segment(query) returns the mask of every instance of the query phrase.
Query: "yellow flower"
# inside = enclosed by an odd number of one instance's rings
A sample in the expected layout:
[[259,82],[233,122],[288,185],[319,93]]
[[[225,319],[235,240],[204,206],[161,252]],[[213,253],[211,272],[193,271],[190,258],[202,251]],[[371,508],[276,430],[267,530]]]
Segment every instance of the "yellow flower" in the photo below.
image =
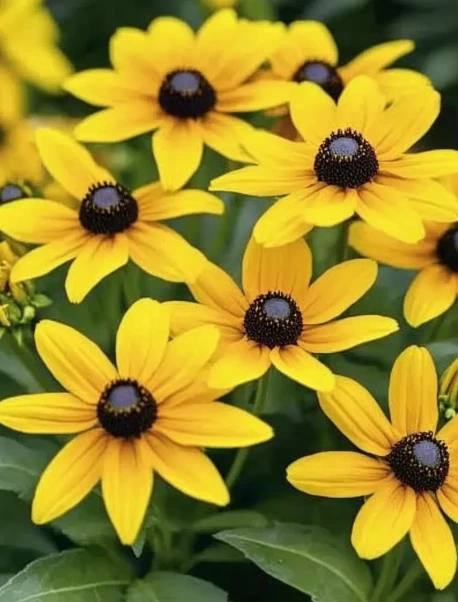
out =
[[361,254],[393,267],[419,271],[411,283],[404,299],[404,316],[411,326],[416,327],[444,313],[454,304],[458,291],[458,222],[451,224],[442,224],[435,222],[425,222],[426,232],[425,239],[414,244],[403,243],[386,235],[359,221],[350,227],[349,244]]
[[196,190],[187,190],[166,194],[158,183],[152,183],[131,192],[117,182],[109,172],[95,163],[87,150],[62,133],[52,130],[39,130],[37,134],[37,144],[44,164],[53,177],[74,197],[80,201],[79,210],[75,210],[55,201],[40,199],[26,199],[0,206],[0,224],[2,231],[21,242],[45,245],[31,251],[17,262],[10,277],[15,282],[38,277],[73,259],[66,280],[66,291],[71,302],[80,302],[95,285],[106,276],[126,264],[130,258],[146,272],[169,281],[180,282],[195,279],[206,265],[205,257],[171,229],[158,221],[194,213],[222,214],[223,202],[208,193]]
[[458,419],[453,419],[436,433],[438,420],[437,377],[432,359],[426,348],[411,346],[397,358],[392,370],[389,391],[390,423],[370,393],[358,383],[348,378],[336,375],[336,387],[332,392],[319,394],[320,405],[330,419],[353,443],[371,456],[353,452],[323,452],[300,459],[289,466],[287,479],[297,488],[309,494],[337,498],[371,496],[364,504],[357,516],[352,530],[352,543],[360,557],[370,559],[376,558],[391,550],[409,531],[412,546],[436,587],[441,590],[450,583],[455,573],[457,557],[452,533],[438,507],[458,523]]
[[39,354],[56,379],[68,392],[26,395],[3,400],[0,405],[0,423],[23,433],[78,434],[55,457],[44,472],[37,486],[32,509],[33,522],[41,524],[55,519],[79,503],[100,480],[107,512],[123,544],[133,544],[144,518],[153,486],[153,471],[188,496],[222,506],[229,502],[229,493],[217,470],[201,449],[205,447],[234,447],[252,445],[272,438],[272,429],[259,419],[240,409],[215,401],[216,393],[207,388],[202,378],[206,366],[217,345],[218,333],[216,328],[205,326],[169,341],[168,312],[156,301],[141,299],[128,310],[119,326],[116,342],[117,369],[96,345],[72,328],[56,322],[42,320],[36,328],[35,338]]
[[17,262],[19,258],[14,252],[7,241],[2,241],[0,244],[0,293],[9,293],[14,300],[15,301],[20,304],[25,304],[28,298],[27,290],[24,285],[15,283],[11,281],[11,271],[13,267]]
[[312,260],[309,248],[303,239],[279,248],[267,249],[260,246],[251,238],[246,250],[243,261],[243,293],[227,274],[216,265],[209,263],[199,279],[189,287],[198,303],[180,301],[164,303],[170,312],[172,333],[178,334],[202,324],[215,324],[221,331],[219,357],[210,372],[209,385],[215,388],[229,388],[260,377],[273,365],[289,377],[313,389],[330,390],[334,385],[334,374],[312,354],[338,352],[388,335],[398,329],[397,322],[391,318],[379,316],[361,316],[332,321],[360,298],[374,283],[377,273],[376,263],[370,260],[354,260],[341,263],[326,272],[311,285]]
[[42,0],[3,0],[0,4],[0,43],[4,65],[10,68],[21,77],[48,92],[58,92],[63,81],[72,72],[72,66],[57,46],[59,34],[58,29],[48,10],[42,6]]
[[246,136],[243,143],[259,164],[226,174],[212,182],[211,189],[231,191],[260,196],[288,195],[273,205],[260,219],[253,230],[256,241],[266,246],[285,244],[303,235],[311,224],[319,226],[333,226],[357,214],[375,228],[405,242],[415,242],[425,237],[424,219],[446,222],[455,221],[458,213],[458,199],[430,178],[458,172],[458,152],[453,150],[436,150],[411,154],[405,153],[430,127],[439,112],[440,98],[437,92],[427,86],[421,94],[401,98],[385,109],[385,99],[374,81],[364,76],[358,76],[346,87],[337,104],[315,84],[304,83],[297,87],[291,102],[291,114],[295,125],[306,142],[292,142],[265,132],[255,132]]
[[127,139],[156,129],[152,143],[161,181],[165,189],[177,189],[184,185],[200,165],[204,144],[233,160],[249,160],[238,143],[245,132],[252,130],[250,125],[230,114],[267,108],[286,102],[289,97],[289,86],[283,82],[265,81],[247,81],[266,59],[273,43],[283,31],[281,24],[238,20],[235,11],[226,9],[217,12],[207,20],[196,34],[187,24],[173,17],[162,17],[154,19],[146,32],[130,28],[119,29],[111,40],[110,53],[113,70],[105,69],[89,70],[73,76],[65,84],[65,89],[91,104],[109,107],[84,120],[76,129],[77,139],[88,141],[113,142]]
[[335,100],[339,98],[345,86],[358,75],[367,75],[375,80],[389,101],[406,94],[422,93],[422,88],[430,83],[429,79],[420,73],[406,69],[385,69],[399,58],[413,51],[414,43],[410,40],[398,40],[380,44],[365,51],[344,66],[338,66],[338,48],[329,30],[324,24],[314,21],[296,21],[290,25],[280,44],[276,48],[271,57],[272,73],[273,78],[289,81],[293,85],[306,81],[317,84]]

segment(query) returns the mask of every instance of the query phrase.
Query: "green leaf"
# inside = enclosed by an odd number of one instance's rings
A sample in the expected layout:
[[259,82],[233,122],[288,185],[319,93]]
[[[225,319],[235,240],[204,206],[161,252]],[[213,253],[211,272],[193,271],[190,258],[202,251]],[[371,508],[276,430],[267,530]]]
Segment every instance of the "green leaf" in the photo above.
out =
[[135,583],[129,588],[125,602],[227,602],[228,598],[226,593],[212,584],[202,580],[190,576],[168,572],[155,572],[150,574],[144,579]]
[[296,524],[279,524],[271,528],[255,528],[241,529],[219,533],[215,537],[241,551],[260,568],[273,577],[311,596],[314,602],[367,602],[369,593],[373,587],[369,567],[359,559],[349,546],[344,546],[324,529]]
[[36,482],[48,462],[50,458],[49,454],[40,450],[32,450],[11,438],[0,437],[0,490],[14,491],[22,498],[29,501],[32,497]]
[[219,530],[244,527],[266,527],[270,522],[259,512],[252,510],[231,510],[217,513],[199,520],[193,524],[192,528],[194,531],[203,533],[207,532],[211,533]]
[[103,554],[102,550],[92,549],[86,550],[73,550],[48,556],[33,562],[0,588],[0,602],[72,602],[121,602],[123,598],[122,593],[131,580],[130,569],[118,560]]

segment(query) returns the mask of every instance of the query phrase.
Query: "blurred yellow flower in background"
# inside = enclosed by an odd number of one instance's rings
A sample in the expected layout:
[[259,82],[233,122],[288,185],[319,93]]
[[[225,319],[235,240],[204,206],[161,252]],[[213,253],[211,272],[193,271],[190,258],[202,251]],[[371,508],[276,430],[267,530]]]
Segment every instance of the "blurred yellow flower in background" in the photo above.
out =
[[113,69],[95,69],[76,74],[65,82],[65,89],[88,103],[107,108],[83,120],[75,132],[78,139],[85,141],[116,142],[155,130],[152,143],[161,181],[165,189],[177,189],[184,185],[201,164],[204,144],[236,162],[250,160],[240,146],[240,140],[252,127],[231,113],[254,111],[279,105],[289,100],[289,85],[279,81],[248,81],[267,58],[272,46],[284,30],[282,25],[265,21],[251,22],[238,18],[232,9],[217,12],[204,23],[196,34],[187,23],[173,17],[160,17],[152,21],[147,32],[131,28],[120,28],[111,39],[110,56]]
[[190,289],[198,303],[174,301],[164,303],[170,312],[172,333],[178,334],[202,324],[213,324],[221,330],[221,341],[217,361],[210,371],[209,385],[219,389],[229,388],[261,377],[272,365],[289,377],[312,389],[329,391],[334,385],[334,374],[313,355],[338,352],[388,335],[398,330],[397,322],[391,318],[375,315],[360,316],[334,320],[365,294],[375,281],[377,274],[377,264],[369,260],[351,260],[333,267],[311,284],[312,258],[308,245],[301,239],[293,243],[273,249],[266,249],[251,239],[246,248],[243,261],[243,292],[222,268],[210,263]]
[[101,481],[103,497],[108,514],[123,544],[133,545],[143,521],[153,488],[153,474],[157,473],[175,488],[192,497],[221,506],[229,503],[229,493],[223,480],[202,448],[215,447],[228,448],[253,445],[269,439],[274,435],[270,426],[244,410],[215,401],[217,393],[208,389],[201,377],[218,343],[218,330],[210,325],[198,328],[169,342],[168,313],[162,305],[150,299],[140,299],[123,316],[116,338],[116,368],[95,344],[77,331],[59,322],[43,321],[37,326],[35,335],[38,352],[50,371],[67,392],[26,395],[3,400],[0,405],[0,423],[23,433],[77,434],[54,458],[43,473],[36,490],[32,510],[32,519],[39,524],[51,521],[73,508]]
[[0,32],[1,62],[18,76],[50,93],[58,92],[63,81],[72,72],[72,67],[68,60],[57,46],[59,35],[58,28],[51,15],[41,0],[0,0]]

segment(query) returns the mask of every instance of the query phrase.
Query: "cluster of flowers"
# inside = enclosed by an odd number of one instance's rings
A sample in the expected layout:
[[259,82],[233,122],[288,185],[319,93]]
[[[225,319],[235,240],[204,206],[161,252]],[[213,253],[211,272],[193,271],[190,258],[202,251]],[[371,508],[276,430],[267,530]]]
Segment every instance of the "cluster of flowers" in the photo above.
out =
[[[420,270],[405,299],[405,317],[415,327],[445,312],[455,302],[458,267],[458,201],[451,176],[458,173],[458,151],[440,150],[410,153],[410,149],[429,129],[439,113],[440,96],[421,73],[386,67],[413,48],[411,41],[390,42],[368,50],[343,67],[338,65],[338,50],[328,30],[320,23],[303,21],[286,28],[280,23],[244,21],[230,9],[218,11],[195,34],[186,23],[167,17],[155,19],[146,32],[130,28],[118,29],[110,43],[111,68],[86,71],[67,78],[63,88],[80,98],[104,109],[79,123],[74,134],[80,141],[115,142],[155,130],[151,144],[161,180],[132,191],[123,186],[76,141],[58,130],[40,129],[35,137],[41,158],[50,175],[78,201],[76,210],[53,200],[26,198],[0,206],[0,229],[15,241],[40,245],[20,258],[11,270],[11,284],[36,278],[71,260],[65,286],[70,301],[80,303],[98,282],[131,260],[147,273],[172,282],[186,282],[196,302],[139,300],[125,313],[116,337],[116,368],[96,345],[73,329],[57,322],[40,321],[35,334],[37,349],[51,372],[68,392],[28,395],[4,400],[0,405],[0,424],[29,433],[78,433],[49,464],[37,487],[32,513],[37,524],[52,520],[76,505],[101,480],[106,509],[123,543],[133,544],[145,516],[153,484],[153,470],[189,496],[221,505],[229,502],[228,488],[201,448],[247,446],[272,438],[272,429],[255,415],[214,400],[236,386],[263,377],[272,364],[289,377],[316,391],[323,411],[352,442],[370,455],[348,452],[323,452],[298,460],[288,468],[288,481],[306,493],[334,497],[369,496],[353,524],[352,542],[360,557],[374,558],[386,553],[410,531],[411,542],[436,587],[445,588],[456,571],[456,552],[452,534],[439,508],[458,522],[458,417],[438,431],[438,387],[435,366],[426,348],[410,347],[399,356],[393,368],[389,392],[391,424],[368,391],[351,379],[333,374],[315,355],[341,351],[395,333],[399,324],[389,317],[371,315],[336,319],[369,290],[377,276],[377,260],[397,267]],[[196,213],[222,214],[224,203],[210,192],[182,188],[200,166],[204,144],[234,161],[253,164],[216,178],[209,189],[259,196],[281,196],[257,222],[243,258],[243,289],[161,220]],[[349,225],[349,243],[366,258],[343,261],[312,282],[312,254],[303,236],[315,226],[333,227],[358,215],[361,219]],[[282,117],[276,133],[257,130],[231,113],[269,109]],[[443,395],[457,388],[453,365],[443,382]]]

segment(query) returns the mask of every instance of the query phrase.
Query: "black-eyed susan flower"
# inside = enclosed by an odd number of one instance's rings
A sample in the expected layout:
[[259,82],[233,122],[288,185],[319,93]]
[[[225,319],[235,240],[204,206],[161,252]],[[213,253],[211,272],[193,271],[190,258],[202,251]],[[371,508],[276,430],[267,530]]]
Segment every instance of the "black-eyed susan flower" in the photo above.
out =
[[318,394],[321,407],[332,422],[358,447],[369,455],[353,452],[323,452],[302,458],[290,465],[287,472],[290,483],[307,494],[338,498],[370,496],[359,512],[353,525],[352,543],[360,557],[368,559],[376,558],[386,553],[408,533],[414,549],[437,589],[443,589],[452,581],[456,569],[457,555],[452,533],[440,510],[458,523],[458,419],[453,419],[437,432],[438,419],[437,376],[432,359],[427,349],[413,346],[405,350],[397,359],[392,369],[389,390],[390,423],[376,401],[364,387],[349,378],[336,375],[336,387],[332,392]]
[[42,320],[36,328],[35,338],[39,354],[51,372],[67,392],[19,396],[2,401],[0,405],[0,423],[23,433],[77,434],[54,458],[44,472],[37,486],[32,508],[32,518],[38,525],[53,520],[77,505],[100,480],[107,512],[122,542],[131,545],[135,540],[145,515],[153,486],[154,472],[185,494],[213,504],[226,505],[229,501],[229,493],[220,475],[202,449],[209,447],[228,448],[255,444],[272,438],[272,430],[266,423],[240,409],[215,401],[216,394],[207,388],[201,376],[218,343],[218,330],[206,325],[169,341],[168,313],[162,305],[149,299],[141,299],[130,308],[121,321],[116,338],[116,368],[95,344],[72,328],[56,322]]
[[106,276],[126,264],[130,258],[145,271],[166,280],[179,282],[195,279],[206,264],[206,258],[173,230],[158,221],[194,213],[223,213],[223,204],[219,199],[203,191],[189,190],[166,194],[159,183],[151,183],[132,192],[123,186],[105,169],[96,164],[88,152],[80,145],[62,133],[52,130],[38,130],[37,143],[44,165],[59,184],[80,202],[77,211],[55,201],[40,199],[26,199],[0,206],[0,229],[20,242],[44,245],[31,251],[17,262],[10,277],[15,282],[38,277],[69,261],[73,260],[66,279],[66,291],[71,302],[80,302],[93,287]]
[[401,57],[413,51],[414,43],[410,40],[399,40],[383,43],[366,50],[345,65],[339,66],[338,48],[330,31],[324,24],[316,21],[297,21],[290,24],[286,33],[271,55],[272,77],[289,82],[293,85],[306,81],[317,84],[336,101],[347,84],[358,75],[367,75],[375,80],[390,101],[402,95],[415,93],[430,83],[427,77],[417,72],[407,69],[386,69]]
[[216,13],[205,22],[196,34],[185,22],[172,17],[162,17],[154,19],[146,32],[130,28],[119,29],[110,42],[110,53],[113,70],[103,69],[90,70],[74,75],[65,84],[65,89],[89,103],[107,108],[84,120],[75,130],[77,138],[86,141],[114,142],[155,130],[152,145],[162,184],[167,189],[179,189],[200,166],[204,144],[233,160],[249,160],[239,143],[244,134],[252,128],[231,113],[253,111],[278,105],[289,100],[289,86],[283,82],[265,81],[247,81],[266,59],[274,42],[283,31],[280,23],[239,21],[234,10],[226,9]]
[[358,222],[350,226],[349,244],[361,254],[388,265],[402,269],[419,270],[411,283],[404,299],[404,316],[411,326],[416,327],[446,312],[454,303],[458,293],[458,222],[451,224],[442,224],[435,222],[425,222],[426,234],[425,239],[413,244],[404,243],[392,238],[362,222]]
[[453,150],[437,150],[408,154],[407,150],[428,130],[438,114],[440,102],[439,94],[427,86],[421,94],[399,99],[385,109],[385,99],[374,81],[364,75],[351,80],[336,104],[320,87],[306,82],[297,87],[291,102],[291,114],[295,125],[306,142],[292,142],[265,132],[255,132],[247,135],[243,143],[259,164],[231,172],[212,181],[211,189],[231,191],[260,196],[287,195],[272,206],[255,225],[254,235],[258,243],[268,246],[284,244],[303,235],[311,224],[319,226],[333,226],[357,214],[375,228],[405,242],[416,242],[425,236],[424,219],[446,222],[455,222],[458,210],[458,199],[441,185],[429,178],[458,172],[458,152]]
[[72,72],[71,64],[57,46],[59,35],[57,26],[48,10],[43,5],[43,0],[3,0],[0,4],[0,45],[2,49],[2,64],[12,70],[20,77],[49,92],[59,92],[62,81]]
[[209,263],[197,281],[189,287],[198,303],[175,301],[165,303],[170,312],[172,333],[178,334],[202,324],[214,324],[220,329],[221,339],[218,357],[210,372],[209,385],[216,388],[230,387],[261,377],[272,365],[291,378],[313,389],[330,390],[334,385],[334,377],[331,371],[313,355],[337,352],[389,335],[399,329],[396,321],[391,318],[373,315],[333,320],[360,298],[373,284],[377,275],[377,264],[370,260],[351,260],[333,267],[311,284],[312,260],[310,251],[304,239],[272,250],[264,248],[251,239],[244,254],[243,265],[243,292],[221,268]]

